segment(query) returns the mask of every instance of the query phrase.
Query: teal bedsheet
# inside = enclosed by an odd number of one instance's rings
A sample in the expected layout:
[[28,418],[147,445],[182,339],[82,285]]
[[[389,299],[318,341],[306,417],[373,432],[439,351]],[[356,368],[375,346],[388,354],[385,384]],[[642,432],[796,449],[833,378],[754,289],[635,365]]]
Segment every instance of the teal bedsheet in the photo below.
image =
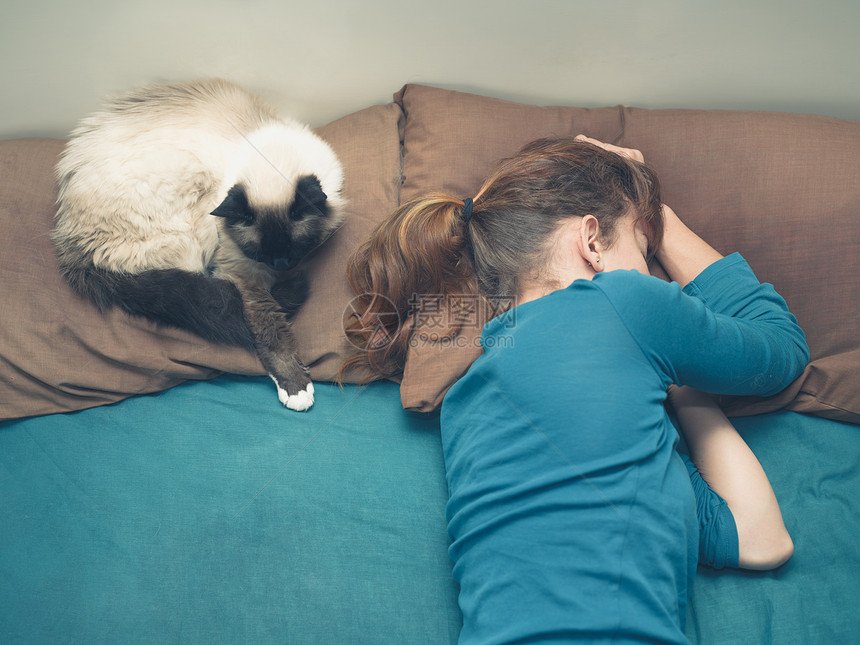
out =
[[[455,643],[460,623],[445,531],[445,484],[437,417],[403,412],[396,384],[377,383],[361,387],[318,384],[315,408],[303,415],[280,409],[269,379],[226,376],[92,410],[0,424],[0,643]],[[789,412],[735,420],[770,474],[797,549],[789,564],[774,573],[699,572],[688,620],[688,633],[693,643],[847,643],[860,631],[860,546],[860,428]]]

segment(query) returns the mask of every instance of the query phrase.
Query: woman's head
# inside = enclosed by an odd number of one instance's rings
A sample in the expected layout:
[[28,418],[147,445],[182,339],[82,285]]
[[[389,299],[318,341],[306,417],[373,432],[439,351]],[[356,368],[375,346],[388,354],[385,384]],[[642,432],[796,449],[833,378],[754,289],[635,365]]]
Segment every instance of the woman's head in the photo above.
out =
[[659,185],[655,174],[648,167],[591,144],[568,138],[539,139],[527,145],[515,156],[503,161],[485,183],[475,199],[474,213],[469,228],[476,271],[481,291],[496,295],[520,294],[524,283],[540,282],[550,261],[554,235],[566,220],[592,215],[599,226],[599,239],[604,247],[612,247],[621,223],[629,217],[637,221],[648,242],[648,258],[656,251],[662,236],[662,221]]
[[[573,220],[587,218],[602,248],[612,248],[619,231],[636,224],[649,258],[656,251],[662,236],[662,218],[659,182],[649,167],[589,143],[569,138],[552,138],[536,140],[499,164],[475,196],[470,221],[463,219],[463,199],[443,194],[434,194],[406,203],[394,212],[353,255],[347,271],[354,292],[366,295],[350,332],[368,351],[365,362],[376,372],[389,375],[402,370],[414,319],[415,303],[422,298],[461,295],[499,299],[515,299],[526,286],[554,280],[547,270],[552,263],[558,230]],[[380,311],[394,305],[399,316],[391,316],[391,328],[381,328]]]

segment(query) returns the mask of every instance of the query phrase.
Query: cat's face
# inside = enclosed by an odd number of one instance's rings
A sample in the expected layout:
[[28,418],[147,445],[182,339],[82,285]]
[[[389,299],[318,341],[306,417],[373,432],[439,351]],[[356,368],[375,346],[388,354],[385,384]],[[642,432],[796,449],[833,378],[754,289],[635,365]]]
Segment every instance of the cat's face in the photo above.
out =
[[306,256],[326,240],[340,224],[342,219],[337,209],[332,207],[316,176],[310,175],[299,179],[289,198],[276,205],[255,206],[249,198],[249,191],[241,184],[234,185],[229,191],[226,198],[211,214],[224,219],[224,228],[241,251],[250,259],[264,264],[277,271],[285,271],[293,268]]

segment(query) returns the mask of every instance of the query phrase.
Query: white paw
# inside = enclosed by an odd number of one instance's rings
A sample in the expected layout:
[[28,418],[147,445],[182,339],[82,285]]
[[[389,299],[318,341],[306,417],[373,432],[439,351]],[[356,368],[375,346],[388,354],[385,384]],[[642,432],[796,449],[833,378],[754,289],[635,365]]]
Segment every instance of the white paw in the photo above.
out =
[[279,399],[284,406],[295,411],[306,411],[314,404],[314,388],[313,383],[309,383],[305,389],[293,395],[289,395],[285,390],[280,387],[275,379],[270,376],[276,385]]

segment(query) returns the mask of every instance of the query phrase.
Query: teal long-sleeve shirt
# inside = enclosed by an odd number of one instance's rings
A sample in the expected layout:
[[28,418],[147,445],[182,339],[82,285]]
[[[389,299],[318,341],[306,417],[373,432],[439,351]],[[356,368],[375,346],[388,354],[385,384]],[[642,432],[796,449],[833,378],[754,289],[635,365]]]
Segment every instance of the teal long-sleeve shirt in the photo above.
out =
[[445,396],[440,417],[449,493],[447,512],[452,557],[464,622],[459,642],[485,644],[515,642],[570,643],[684,642],[686,607],[698,561],[716,567],[738,565],[737,531],[729,509],[676,450],[678,435],[664,409],[667,385],[675,383],[714,393],[772,395],[799,375],[809,358],[804,336],[782,298],[768,284],[760,284],[743,258],[736,254],[715,262],[684,288],[632,271],[605,272],[510,310],[486,323],[482,335],[483,354]]

